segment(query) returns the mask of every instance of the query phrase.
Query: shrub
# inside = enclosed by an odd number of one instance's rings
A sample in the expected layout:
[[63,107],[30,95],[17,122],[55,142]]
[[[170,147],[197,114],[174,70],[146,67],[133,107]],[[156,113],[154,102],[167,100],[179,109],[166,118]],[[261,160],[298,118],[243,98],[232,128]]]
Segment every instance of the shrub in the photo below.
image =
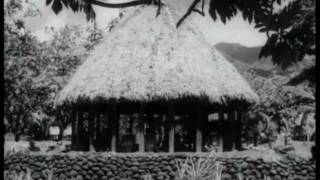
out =
[[219,162],[214,160],[210,154],[208,157],[201,157],[197,158],[187,157],[184,161],[184,162],[179,161],[181,162],[176,161],[177,170],[176,179],[179,180],[219,180],[221,179],[222,171],[222,167]]
[[[33,180],[32,176],[31,175],[32,173],[30,169],[27,169],[26,173],[23,171],[19,172],[13,171],[4,171],[4,180]],[[67,180],[64,178],[54,176],[53,172],[50,170],[46,172],[45,171],[46,177],[46,178],[42,180]],[[75,180],[75,178],[71,178],[70,180]]]
[[29,143],[29,150],[32,151],[40,151],[40,148],[36,146],[34,141],[32,139]]

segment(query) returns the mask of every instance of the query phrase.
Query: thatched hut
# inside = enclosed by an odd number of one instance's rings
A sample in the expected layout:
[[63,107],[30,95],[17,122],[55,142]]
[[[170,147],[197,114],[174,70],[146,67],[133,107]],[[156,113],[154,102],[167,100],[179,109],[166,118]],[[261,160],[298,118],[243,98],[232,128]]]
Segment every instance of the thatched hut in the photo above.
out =
[[[127,142],[136,141],[128,144],[137,144],[137,148],[140,152],[144,152],[147,145],[154,140],[148,134],[146,127],[150,127],[152,123],[164,133],[158,136],[164,137],[167,151],[175,152],[175,138],[178,139],[174,129],[178,122],[174,116],[180,116],[181,123],[189,125],[185,130],[192,131],[188,137],[192,139],[194,150],[198,152],[202,151],[205,139],[203,132],[208,121],[208,115],[212,113],[219,113],[219,144],[222,148],[223,141],[228,142],[224,147],[225,151],[239,146],[239,129],[241,114],[249,104],[257,102],[257,96],[232,64],[227,61],[217,50],[209,45],[193,21],[192,17],[187,18],[180,27],[176,29],[176,23],[180,16],[175,9],[169,6],[164,6],[161,10],[161,14],[156,18],[157,6],[140,6],[127,12],[119,23],[91,53],[87,60],[80,66],[69,82],[59,94],[56,100],[57,105],[66,104],[74,109],[73,130],[72,140],[74,149],[84,150],[98,146],[98,142],[103,142],[109,146],[111,151],[121,150],[120,142],[125,138]],[[120,114],[132,114],[139,113],[139,119],[134,131],[129,131],[135,134],[136,139],[129,136],[119,137],[119,120]],[[156,121],[151,114],[164,115]],[[151,128],[151,132],[161,132]],[[165,124],[165,128],[161,127]]]

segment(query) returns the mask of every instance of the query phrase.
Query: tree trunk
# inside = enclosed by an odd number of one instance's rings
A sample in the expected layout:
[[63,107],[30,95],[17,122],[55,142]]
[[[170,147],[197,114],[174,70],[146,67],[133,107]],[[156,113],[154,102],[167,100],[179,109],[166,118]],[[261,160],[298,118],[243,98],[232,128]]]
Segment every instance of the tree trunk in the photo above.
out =
[[20,133],[16,132],[15,131],[14,136],[15,142],[18,142],[20,139]]
[[[59,126],[60,132],[59,130],[59,135],[58,139],[59,141],[63,140],[63,133],[66,128],[68,125],[67,121],[65,120],[67,119],[64,119],[64,122],[63,120]],[[64,118],[68,118],[66,116]]]
[[60,142],[63,138],[63,132],[65,129],[65,127],[61,126],[59,126],[60,132],[59,130],[59,135],[58,139]]
[[15,140],[17,143],[20,139],[20,137],[21,133],[19,129],[20,129],[20,124],[19,124],[21,113],[19,113],[16,118],[15,120],[15,124],[14,131],[13,131]]

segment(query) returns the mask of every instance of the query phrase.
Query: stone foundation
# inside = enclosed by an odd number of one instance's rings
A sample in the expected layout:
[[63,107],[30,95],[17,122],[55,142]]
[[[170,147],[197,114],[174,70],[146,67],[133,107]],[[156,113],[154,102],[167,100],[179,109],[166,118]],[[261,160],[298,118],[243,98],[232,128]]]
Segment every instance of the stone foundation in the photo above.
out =
[[[31,174],[34,179],[45,179],[48,170],[54,173],[54,175],[66,179],[77,178],[75,179],[92,180],[104,179],[113,180],[141,180],[146,179],[161,180],[174,180],[177,169],[176,161],[184,160],[189,155],[173,154],[111,154],[87,153],[83,154],[79,153],[72,153],[62,154],[51,155],[39,154],[16,154],[5,158],[4,167],[4,171],[15,171],[19,172],[24,171],[28,168],[31,170]],[[242,158],[221,158],[216,158],[224,166],[223,175],[223,179],[237,179],[237,173],[248,179],[262,179],[266,176],[276,179],[315,179],[315,161],[307,160],[296,158],[289,158],[275,162],[267,162],[261,159],[254,159],[246,157]],[[199,157],[199,154],[191,154],[190,156]]]

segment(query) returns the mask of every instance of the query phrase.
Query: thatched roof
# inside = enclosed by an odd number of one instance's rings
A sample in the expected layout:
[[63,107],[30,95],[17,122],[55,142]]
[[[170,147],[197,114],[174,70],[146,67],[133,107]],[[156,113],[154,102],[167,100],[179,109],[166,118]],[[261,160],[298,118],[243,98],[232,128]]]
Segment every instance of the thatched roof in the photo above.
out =
[[156,18],[157,6],[150,6],[137,7],[126,13],[119,23],[91,53],[87,60],[81,65],[69,82],[57,97],[56,104],[58,105],[64,102],[70,102],[75,103],[79,100],[86,99],[92,101],[96,99],[101,99],[110,100],[110,99],[148,102],[162,100],[177,100],[185,98],[203,98],[212,103],[224,103],[228,100],[234,100],[243,101],[251,103],[257,101],[257,96],[232,64],[225,59],[216,49],[208,44],[201,33],[193,22],[193,16],[188,17],[177,30],[176,23],[181,16],[176,10],[169,6],[164,6],[161,10],[161,14]]

